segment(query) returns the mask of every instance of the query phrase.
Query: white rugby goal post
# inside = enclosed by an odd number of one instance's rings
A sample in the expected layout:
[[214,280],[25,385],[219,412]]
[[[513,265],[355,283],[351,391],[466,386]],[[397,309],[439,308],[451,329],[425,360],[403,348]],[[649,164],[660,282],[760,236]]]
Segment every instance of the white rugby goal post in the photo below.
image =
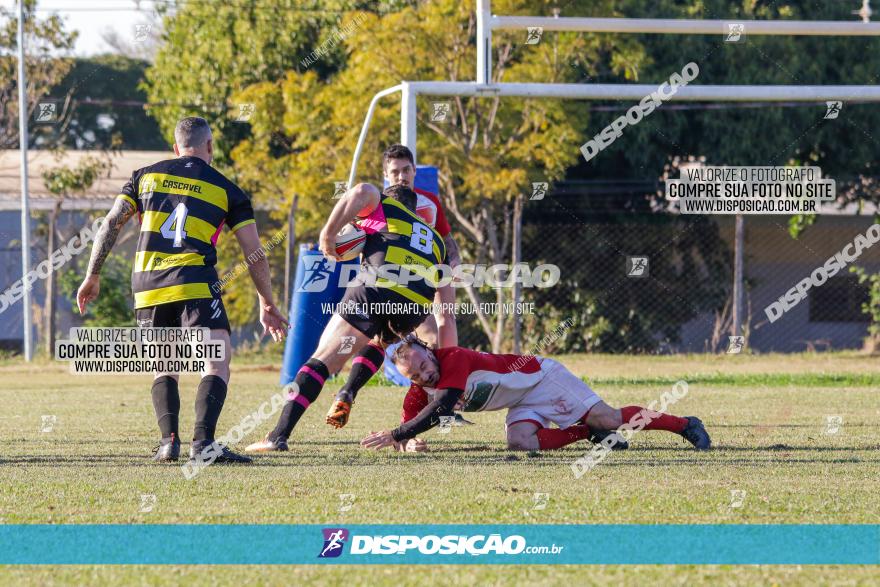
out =
[[[610,84],[492,83],[492,30],[520,30],[524,33],[534,27],[547,31],[563,31],[609,33],[685,34],[730,34],[732,25],[742,25],[742,32],[747,35],[808,36],[880,36],[880,23],[867,22],[871,13],[867,1],[863,4],[860,21],[801,21],[669,19],[496,16],[491,13],[491,0],[476,0],[477,38],[477,59],[474,82],[428,81],[405,81],[377,93],[370,103],[353,157],[348,182],[349,187],[355,185],[358,163],[376,105],[381,98],[401,91],[401,123],[400,142],[408,147],[417,159],[417,100],[418,95],[445,96],[507,96],[544,98],[594,100],[630,100],[637,102],[657,89],[657,85],[643,84]],[[880,86],[876,85],[693,85],[679,86],[670,101],[743,102],[807,102],[840,101],[880,102]],[[743,218],[737,215],[735,228],[733,333],[741,335],[743,284]]]
[[[492,30],[522,30],[525,34],[530,27],[538,27],[546,31],[678,34],[727,34],[731,25],[742,24],[746,35],[813,36],[880,36],[880,23],[857,21],[789,21],[604,18],[513,16],[491,15],[491,0],[476,0],[477,36],[477,57],[475,82],[427,81],[405,81],[377,93],[370,103],[353,157],[347,185],[355,185],[357,166],[376,105],[382,97],[401,92],[401,125],[400,142],[410,148],[416,158],[417,118],[416,100],[419,95],[444,96],[509,96],[543,98],[596,100],[618,99],[638,101],[658,88],[654,84],[598,84],[492,83]],[[671,101],[743,102],[842,101],[880,102],[880,85],[805,86],[791,85],[693,85],[678,88]]]

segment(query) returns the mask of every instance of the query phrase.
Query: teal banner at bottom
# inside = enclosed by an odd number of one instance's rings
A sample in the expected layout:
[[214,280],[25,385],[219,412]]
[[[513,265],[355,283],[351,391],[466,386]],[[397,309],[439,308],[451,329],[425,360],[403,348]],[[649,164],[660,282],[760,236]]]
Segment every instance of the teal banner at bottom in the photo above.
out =
[[880,564],[880,525],[337,525],[0,525],[0,564],[449,564]]

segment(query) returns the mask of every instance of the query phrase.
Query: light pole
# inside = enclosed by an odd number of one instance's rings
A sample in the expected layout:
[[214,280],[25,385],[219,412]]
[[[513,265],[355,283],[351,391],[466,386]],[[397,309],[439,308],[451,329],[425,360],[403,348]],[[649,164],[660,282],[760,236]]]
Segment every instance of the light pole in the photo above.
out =
[[25,50],[24,46],[25,38],[24,28],[25,24],[25,15],[24,0],[19,0],[18,25],[17,39],[18,43],[18,84],[21,169],[21,232],[23,291],[22,305],[23,319],[23,340],[25,360],[29,362],[33,356],[30,283],[25,279],[30,269],[30,226],[28,196],[28,176],[27,153],[28,146],[26,78],[25,65]]

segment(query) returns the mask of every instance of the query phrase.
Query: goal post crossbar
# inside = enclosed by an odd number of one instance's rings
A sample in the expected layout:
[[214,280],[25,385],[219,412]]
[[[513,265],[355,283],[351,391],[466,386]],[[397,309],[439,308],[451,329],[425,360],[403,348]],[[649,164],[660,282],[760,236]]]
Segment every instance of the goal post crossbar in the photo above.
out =
[[[477,54],[476,81],[464,82],[438,81],[406,81],[377,93],[372,99],[364,121],[352,162],[348,182],[349,188],[355,184],[357,167],[375,107],[381,98],[397,92],[401,92],[401,126],[400,141],[416,155],[417,99],[419,95],[447,96],[518,97],[592,100],[639,100],[657,90],[658,86],[647,84],[560,84],[538,83],[491,83],[491,54],[492,30],[525,30],[532,26],[555,31],[679,34],[724,34],[729,23],[743,24],[745,35],[790,35],[861,36],[880,35],[880,23],[836,21],[775,21],[551,17],[497,16],[491,14],[490,0],[476,0],[477,34]],[[813,102],[830,101],[853,102],[880,102],[880,85],[803,86],[787,85],[692,85],[680,86],[668,100],[683,102]]]
[[592,32],[601,33],[688,34],[723,35],[729,33],[729,25],[743,25],[743,33],[747,35],[814,36],[880,36],[880,23],[866,23],[859,21],[823,21],[731,20],[669,19],[553,17],[518,16],[490,16],[487,28],[494,30],[526,30],[532,27],[540,28],[544,31]]

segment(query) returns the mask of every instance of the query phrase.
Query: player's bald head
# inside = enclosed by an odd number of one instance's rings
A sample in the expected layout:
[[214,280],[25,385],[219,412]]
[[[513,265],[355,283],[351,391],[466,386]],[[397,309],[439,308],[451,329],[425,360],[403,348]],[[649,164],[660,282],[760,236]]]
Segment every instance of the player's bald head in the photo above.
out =
[[177,124],[174,132],[175,142],[181,150],[188,149],[198,149],[206,147],[212,136],[208,122],[204,118],[198,117],[187,117],[180,120]]
[[175,127],[175,137],[174,152],[179,157],[198,157],[210,165],[213,159],[213,147],[212,134],[207,121],[200,117],[187,117],[180,120]]

